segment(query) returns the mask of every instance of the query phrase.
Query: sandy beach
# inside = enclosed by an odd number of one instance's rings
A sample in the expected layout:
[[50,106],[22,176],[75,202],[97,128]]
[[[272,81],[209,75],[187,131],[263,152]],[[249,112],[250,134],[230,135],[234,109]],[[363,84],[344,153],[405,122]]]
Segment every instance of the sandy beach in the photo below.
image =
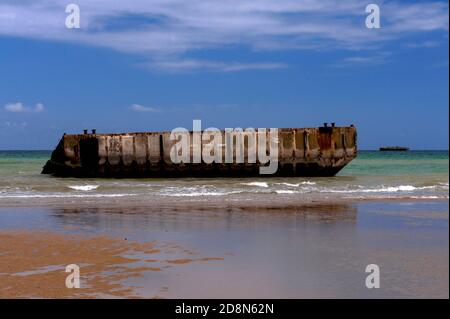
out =
[[[282,209],[274,203],[265,206],[228,205],[221,209],[197,203],[196,210],[181,202],[170,207],[125,207],[104,205],[100,207],[12,207],[0,209],[0,296],[6,298],[272,298],[449,298],[448,231],[448,201],[401,201],[397,200],[388,202],[316,203],[287,205]],[[381,289],[367,289],[365,285],[365,266],[375,263],[381,268]],[[69,289],[65,287],[66,265],[75,263],[80,266],[81,289]]]

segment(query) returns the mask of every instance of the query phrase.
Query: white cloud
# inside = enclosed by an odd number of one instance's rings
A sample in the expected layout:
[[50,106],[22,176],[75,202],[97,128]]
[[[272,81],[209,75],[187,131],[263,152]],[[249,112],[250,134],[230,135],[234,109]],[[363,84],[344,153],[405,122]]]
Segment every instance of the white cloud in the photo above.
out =
[[377,64],[383,62],[383,60],[378,56],[354,56],[343,59],[344,64],[345,63],[358,64]]
[[277,62],[269,61],[252,63],[192,60],[186,57],[199,50],[244,47],[252,52],[260,50],[321,50],[325,49],[366,50],[377,48],[390,41],[397,41],[412,34],[441,31],[448,34],[448,2],[440,0],[421,2],[397,1],[376,1],[381,9],[381,29],[367,29],[364,25],[366,0],[276,0],[235,0],[219,1],[197,0],[137,0],[133,1],[77,0],[81,13],[81,29],[70,30],[65,27],[65,3],[58,0],[10,1],[0,3],[0,35],[59,41],[66,41],[103,47],[144,56],[161,69],[166,68],[170,71],[202,69],[227,72],[276,68]]
[[28,107],[23,104],[24,103],[18,102],[16,103],[9,103],[4,106],[4,109],[8,112],[17,113],[21,113],[32,112],[39,113],[44,111],[44,105],[41,103],[37,103],[34,108]]
[[387,59],[391,54],[391,52],[386,51],[383,51],[379,52],[373,53],[369,55],[360,55],[350,56],[343,59],[340,62],[333,65],[335,67],[345,67],[355,65],[361,65],[374,66],[386,63]]
[[133,111],[140,112],[150,112],[154,113],[159,112],[161,111],[157,108],[144,106],[139,104],[134,104],[130,106]]
[[6,111],[11,112],[24,112],[29,111],[29,109],[25,107],[22,103],[18,102],[19,103],[14,103],[6,104],[4,108],[5,108]]
[[248,70],[270,70],[284,68],[288,66],[283,63],[275,63],[271,62],[253,63],[226,62],[220,62],[201,60],[174,60],[170,61],[155,61],[147,65],[151,68],[155,68],[160,69],[165,71],[176,72],[181,72],[201,70],[207,70],[217,72],[234,72]]

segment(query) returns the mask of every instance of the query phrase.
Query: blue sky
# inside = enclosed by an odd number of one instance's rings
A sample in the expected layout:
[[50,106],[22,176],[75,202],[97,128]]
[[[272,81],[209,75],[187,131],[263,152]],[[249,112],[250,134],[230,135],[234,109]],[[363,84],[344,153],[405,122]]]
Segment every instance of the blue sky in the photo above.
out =
[[[193,119],[201,119],[204,127],[294,127],[317,126],[324,122],[335,122],[339,125],[355,124],[358,129],[360,149],[375,149],[382,145],[405,145],[417,149],[448,149],[448,70],[448,1],[360,1],[262,0],[196,1],[170,0],[100,1],[73,0],[81,9],[81,29],[65,28],[65,1],[49,0],[18,1],[0,0],[0,149],[52,149],[63,133],[79,133],[84,128],[107,132],[170,130],[180,126],[191,128]],[[377,3],[381,11],[381,29],[365,28],[365,7],[370,2]]]

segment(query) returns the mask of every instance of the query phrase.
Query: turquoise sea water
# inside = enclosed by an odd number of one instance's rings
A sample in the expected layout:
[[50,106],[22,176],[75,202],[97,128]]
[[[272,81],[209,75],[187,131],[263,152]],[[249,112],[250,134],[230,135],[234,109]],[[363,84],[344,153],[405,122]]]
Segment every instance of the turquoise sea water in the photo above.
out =
[[13,203],[17,204],[34,202],[47,203],[66,201],[103,201],[107,199],[118,198],[122,201],[130,200],[147,202],[163,198],[176,200],[180,198],[195,200],[209,198],[239,200],[256,200],[260,198],[289,199],[293,198],[311,200],[342,198],[346,199],[397,198],[420,198],[435,199],[448,198],[449,151],[419,151],[397,152],[360,151],[357,157],[335,177],[319,178],[276,178],[260,177],[256,178],[204,179],[187,178],[183,179],[92,179],[58,178],[40,174],[42,167],[50,157],[50,151],[0,151],[0,205]]

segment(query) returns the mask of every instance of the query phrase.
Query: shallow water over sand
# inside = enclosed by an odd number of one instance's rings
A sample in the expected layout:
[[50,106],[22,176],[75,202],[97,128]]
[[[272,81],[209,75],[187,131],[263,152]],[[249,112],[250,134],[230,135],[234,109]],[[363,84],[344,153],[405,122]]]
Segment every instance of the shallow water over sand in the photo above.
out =
[[[406,202],[311,205],[291,207],[285,209],[245,211],[233,208],[193,210],[181,207],[162,211],[143,207],[139,208],[4,208],[0,209],[0,232],[15,230],[35,232],[39,230],[63,234],[100,235],[132,242],[146,243],[171,249],[160,249],[134,263],[142,269],[141,276],[125,276],[120,285],[133,288],[133,296],[173,298],[203,297],[208,298],[295,298],[318,297],[332,298],[426,297],[448,298],[449,263],[448,202],[433,202]],[[367,289],[365,285],[365,267],[369,264],[378,264],[381,271],[381,289]]]

